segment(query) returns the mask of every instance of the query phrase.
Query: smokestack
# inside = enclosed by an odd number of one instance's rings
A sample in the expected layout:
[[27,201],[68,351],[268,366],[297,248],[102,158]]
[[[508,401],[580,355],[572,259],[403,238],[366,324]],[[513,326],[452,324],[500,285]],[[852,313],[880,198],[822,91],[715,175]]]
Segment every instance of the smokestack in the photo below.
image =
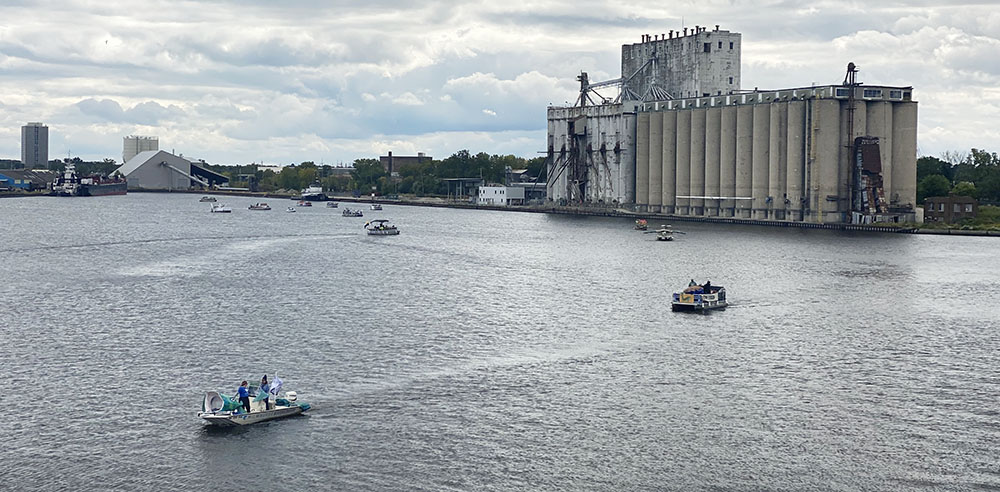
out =
[[674,31],[672,30],[669,31],[670,39],[673,39],[674,33]]
[[688,32],[687,34],[688,28],[685,27],[683,31],[683,35],[686,36],[687,36]]
[[719,30],[720,25],[719,27],[719,25],[715,25],[715,31],[718,32]]

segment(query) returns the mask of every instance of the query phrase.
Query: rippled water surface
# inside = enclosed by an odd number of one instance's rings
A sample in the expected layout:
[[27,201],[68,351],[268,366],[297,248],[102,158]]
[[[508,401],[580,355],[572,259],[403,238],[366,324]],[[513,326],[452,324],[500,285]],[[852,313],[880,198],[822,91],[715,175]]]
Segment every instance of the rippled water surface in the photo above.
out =
[[[15,490],[227,490],[239,477],[261,490],[1000,490],[1000,240],[990,238],[880,235],[678,223],[679,240],[664,244],[619,219],[393,206],[357,220],[320,206],[285,214],[286,201],[272,200],[273,212],[247,211],[251,199],[229,199],[233,214],[211,214],[195,195],[133,194],[124,197],[0,199],[0,371],[5,381],[1,488]],[[234,430],[206,428],[196,416],[204,390],[232,391],[241,379],[257,378],[276,373],[314,407],[305,416]],[[732,306],[707,316],[669,312],[669,297],[693,278],[726,286]],[[371,217],[392,219],[403,231],[397,237],[367,237],[361,225]]]

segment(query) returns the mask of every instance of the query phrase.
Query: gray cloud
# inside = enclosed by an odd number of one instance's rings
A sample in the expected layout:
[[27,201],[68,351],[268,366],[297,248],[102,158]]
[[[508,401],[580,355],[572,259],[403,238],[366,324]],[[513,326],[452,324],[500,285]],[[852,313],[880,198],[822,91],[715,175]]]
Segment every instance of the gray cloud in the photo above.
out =
[[[53,156],[72,150],[93,158],[119,156],[122,136],[132,133],[159,135],[162,147],[220,162],[349,161],[393,148],[427,152],[442,158],[461,148],[532,156],[544,146],[545,106],[575,99],[575,76],[584,69],[594,81],[618,77],[620,44],[638,42],[641,35],[700,24],[744,33],[743,87],[775,88],[840,82],[847,61],[856,61],[866,84],[913,85],[921,105],[920,147],[927,154],[971,146],[1000,150],[1000,135],[975,129],[995,122],[1000,80],[1000,12],[986,1],[867,2],[706,0],[671,4],[656,0],[634,0],[625,10],[619,1],[569,0],[488,2],[311,0],[282,4],[266,0],[183,1],[51,0],[45,17],[36,16],[37,2],[4,2],[0,7],[0,53],[1,135],[15,134],[23,122],[42,120],[50,125]],[[0,139],[0,157],[19,155],[17,138]]]

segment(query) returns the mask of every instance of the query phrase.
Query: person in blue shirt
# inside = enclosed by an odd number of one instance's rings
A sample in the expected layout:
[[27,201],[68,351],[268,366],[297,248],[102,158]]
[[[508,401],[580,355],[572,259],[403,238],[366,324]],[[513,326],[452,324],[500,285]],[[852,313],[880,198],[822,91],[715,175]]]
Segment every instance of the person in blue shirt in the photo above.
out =
[[247,413],[250,413],[250,402],[248,388],[248,383],[245,379],[241,384],[238,389],[238,397],[244,408]]
[[269,392],[270,386],[268,382],[266,374],[262,378],[260,384],[260,390],[266,395],[263,399],[265,411],[266,410],[270,409],[269,404]]

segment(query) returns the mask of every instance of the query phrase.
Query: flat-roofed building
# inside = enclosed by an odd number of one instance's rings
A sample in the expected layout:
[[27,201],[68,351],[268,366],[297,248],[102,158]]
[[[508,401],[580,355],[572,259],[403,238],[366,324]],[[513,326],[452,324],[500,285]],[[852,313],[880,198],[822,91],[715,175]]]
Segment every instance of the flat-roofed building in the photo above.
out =
[[25,169],[46,169],[48,165],[49,144],[48,139],[48,127],[39,122],[31,122],[21,127],[21,162]]

